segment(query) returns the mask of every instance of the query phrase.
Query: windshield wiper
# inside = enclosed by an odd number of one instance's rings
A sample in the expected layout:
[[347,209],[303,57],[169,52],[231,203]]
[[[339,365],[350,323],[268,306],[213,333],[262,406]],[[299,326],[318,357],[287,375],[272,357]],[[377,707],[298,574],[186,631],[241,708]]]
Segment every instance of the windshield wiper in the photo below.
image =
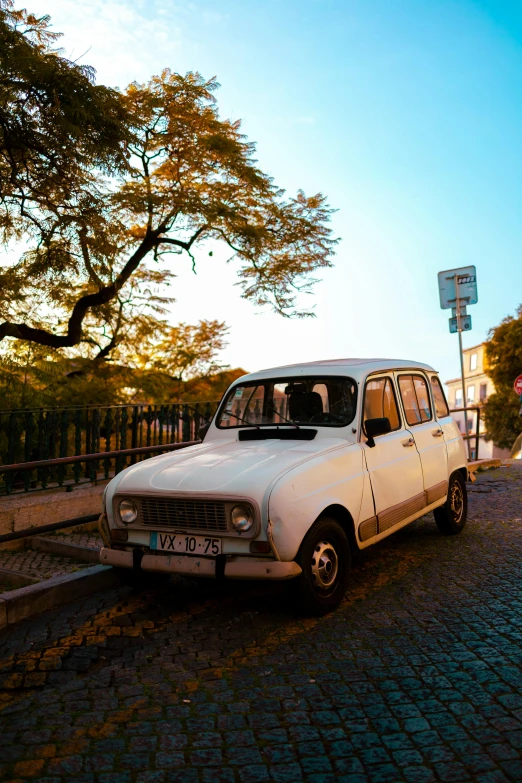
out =
[[225,410],[223,415],[226,415],[234,417],[235,419],[258,429],[260,429],[260,426],[256,424],[252,423],[241,417],[235,414],[230,411]]
[[276,410],[274,406],[270,405],[270,403],[266,403],[266,406],[274,413],[286,422],[300,430],[300,425],[299,425],[285,417],[281,413]]

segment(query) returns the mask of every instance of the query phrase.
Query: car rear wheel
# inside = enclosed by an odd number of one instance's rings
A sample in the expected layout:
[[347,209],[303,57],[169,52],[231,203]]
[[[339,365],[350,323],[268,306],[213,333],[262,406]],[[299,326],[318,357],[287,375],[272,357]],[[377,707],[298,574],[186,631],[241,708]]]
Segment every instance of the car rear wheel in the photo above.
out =
[[445,535],[455,535],[461,532],[465,526],[467,518],[467,491],[464,479],[460,472],[456,472],[450,478],[446,503],[442,506],[434,510],[434,515],[436,523],[440,531]]
[[350,571],[350,548],[346,534],[338,522],[325,516],[320,518],[307,533],[302,543],[296,559],[303,571],[295,581],[300,606],[306,613],[319,616],[335,609],[341,601],[345,593]]

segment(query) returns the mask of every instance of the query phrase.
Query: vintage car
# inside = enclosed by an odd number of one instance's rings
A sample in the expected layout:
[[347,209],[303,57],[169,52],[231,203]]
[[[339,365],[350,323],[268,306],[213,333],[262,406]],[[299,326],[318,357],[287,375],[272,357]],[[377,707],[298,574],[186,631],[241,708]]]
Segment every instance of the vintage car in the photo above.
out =
[[295,592],[306,611],[319,614],[329,611],[341,601],[347,586],[352,552],[370,546],[431,510],[442,534],[458,534],[466,524],[468,471],[464,444],[458,428],[449,411],[439,377],[430,366],[405,360],[341,359],[280,367],[245,375],[233,383],[224,396],[201,443],[134,464],[113,478],[105,491],[102,524],[105,544],[100,553],[100,563],[113,565],[122,577],[139,584],[152,576],[177,574],[222,579],[294,580]]

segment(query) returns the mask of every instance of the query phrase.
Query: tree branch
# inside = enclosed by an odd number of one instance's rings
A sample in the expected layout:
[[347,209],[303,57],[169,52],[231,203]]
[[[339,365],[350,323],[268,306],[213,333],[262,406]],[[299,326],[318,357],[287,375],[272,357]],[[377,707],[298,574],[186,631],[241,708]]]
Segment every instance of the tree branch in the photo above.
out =
[[95,282],[99,289],[103,289],[103,283],[92,266],[90,259],[89,249],[87,244],[86,233],[87,233],[85,227],[82,227],[79,232],[79,237],[84,263],[88,273],[92,280]]
[[7,321],[0,325],[0,341],[6,337],[12,337],[54,348],[72,347],[80,342],[82,337],[82,324],[88,310],[105,304],[112,300],[138,267],[140,263],[157,242],[159,230],[146,236],[139,247],[127,262],[115,281],[109,285],[101,287],[98,292],[82,296],[76,303],[68,322],[67,335],[56,335],[46,330],[32,327],[24,323],[15,324]]
[[211,227],[205,224],[199,228],[189,240],[185,242],[184,241],[168,237],[158,237],[158,238],[155,244],[157,245],[162,244],[169,244],[177,246],[187,251],[188,252],[193,244],[201,235],[205,231]]

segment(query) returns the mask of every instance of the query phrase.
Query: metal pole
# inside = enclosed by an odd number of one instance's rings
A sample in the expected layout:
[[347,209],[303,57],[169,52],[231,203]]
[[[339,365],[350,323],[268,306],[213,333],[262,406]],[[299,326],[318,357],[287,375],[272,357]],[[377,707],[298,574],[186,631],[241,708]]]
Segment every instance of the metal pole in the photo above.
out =
[[[454,277],[455,283],[456,307],[457,327],[459,342],[459,351],[461,371],[461,377],[463,401],[465,429],[465,436],[469,435],[467,411],[467,401],[464,368],[464,364],[462,340],[460,302],[459,293],[458,276],[457,273]],[[470,458],[470,441],[467,439],[468,458]]]

